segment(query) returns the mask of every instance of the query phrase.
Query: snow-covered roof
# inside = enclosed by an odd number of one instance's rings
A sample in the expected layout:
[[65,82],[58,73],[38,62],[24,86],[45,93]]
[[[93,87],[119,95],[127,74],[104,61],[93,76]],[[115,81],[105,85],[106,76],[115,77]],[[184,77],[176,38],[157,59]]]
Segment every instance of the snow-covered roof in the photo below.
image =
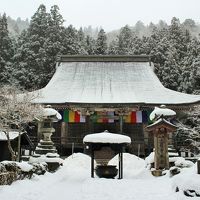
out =
[[[15,131],[11,131],[10,130],[9,135],[10,140],[13,140],[19,136],[19,132]],[[6,134],[2,131],[0,131],[0,141],[7,141],[7,139]]]
[[155,107],[155,108],[150,115],[150,120],[154,120],[156,118],[160,118],[158,117],[164,116],[168,117],[171,116],[175,116],[176,114],[176,112],[172,110],[165,107],[158,108],[160,107]]
[[154,126],[164,122],[165,123],[172,127],[177,128],[175,125],[163,118],[161,118],[159,119],[152,124],[147,126],[147,128],[150,128]]
[[46,87],[38,91],[39,95],[34,102],[37,103],[53,104],[74,103],[93,104],[91,103],[104,104],[108,103],[115,104],[121,104],[125,103],[136,104],[166,104],[176,105],[181,104],[188,104],[200,102],[200,95],[191,95],[178,92],[165,88],[158,79],[153,70],[153,65],[146,61],[140,61],[142,62],[132,60],[129,58],[126,62],[126,59],[117,59],[117,57],[109,61],[108,56],[105,62],[103,57],[100,61],[93,59],[90,60],[90,56],[84,61],[82,62],[76,58],[63,61],[57,66],[57,69],[54,75]]
[[48,107],[46,108],[44,108],[43,111],[43,117],[51,117],[55,116],[59,121],[60,119],[61,121],[62,117],[59,112],[52,108]]
[[107,143],[114,144],[112,143],[116,144],[129,143],[127,144],[131,143],[131,138],[127,136],[119,134],[113,133],[107,132],[109,131],[103,131],[105,132],[91,134],[87,135],[83,138],[83,142],[86,143]]

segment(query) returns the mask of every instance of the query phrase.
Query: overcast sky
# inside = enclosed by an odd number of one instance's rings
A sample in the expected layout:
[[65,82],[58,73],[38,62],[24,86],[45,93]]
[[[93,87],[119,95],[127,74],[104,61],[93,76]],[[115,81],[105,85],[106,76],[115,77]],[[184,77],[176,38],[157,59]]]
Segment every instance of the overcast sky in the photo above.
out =
[[191,18],[198,22],[200,21],[200,0],[0,0],[0,11],[1,15],[4,11],[8,15],[15,19],[20,16],[23,19],[30,18],[36,11],[40,4],[45,4],[49,12],[49,10],[52,5],[58,5],[60,9],[60,12],[65,20],[66,25],[72,24],[76,27],[92,25],[93,27],[97,27],[101,26],[107,31],[118,29],[127,24],[133,25],[140,20],[147,24],[152,21],[152,22],[157,23],[161,19],[162,19],[169,23],[172,17],[175,16],[179,18],[182,22],[184,19]]

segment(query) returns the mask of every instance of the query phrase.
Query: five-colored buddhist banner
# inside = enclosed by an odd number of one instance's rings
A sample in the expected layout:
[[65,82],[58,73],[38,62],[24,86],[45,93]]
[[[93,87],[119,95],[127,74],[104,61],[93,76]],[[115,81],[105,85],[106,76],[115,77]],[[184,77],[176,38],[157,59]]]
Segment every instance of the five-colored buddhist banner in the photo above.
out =
[[72,123],[79,122],[85,123],[86,121],[86,116],[80,115],[82,114],[76,111],[66,110],[60,112],[62,116],[63,121],[66,122]]
[[[133,111],[129,113],[129,115],[124,116],[123,119],[125,123],[133,123],[131,124],[138,123],[149,123],[149,116],[150,112],[146,111]],[[114,123],[114,122],[119,120],[116,116],[115,112],[111,111],[107,112],[94,112],[94,114],[90,116],[93,122],[96,123]],[[63,110],[65,111],[60,111],[60,113],[62,116],[64,122],[73,123],[85,123],[86,121],[86,116],[83,116],[80,112],[68,110]]]

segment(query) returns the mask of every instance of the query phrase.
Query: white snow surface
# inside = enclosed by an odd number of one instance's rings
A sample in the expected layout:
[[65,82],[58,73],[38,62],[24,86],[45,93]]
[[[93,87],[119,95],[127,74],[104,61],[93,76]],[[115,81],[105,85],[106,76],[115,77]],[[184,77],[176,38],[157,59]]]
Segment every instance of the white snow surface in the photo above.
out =
[[52,108],[44,108],[43,111],[43,117],[47,117],[56,116],[59,121],[60,119],[61,121],[62,117],[59,112]]
[[[143,177],[141,176],[146,176],[146,178],[151,177],[153,176],[145,169],[145,161],[142,159],[132,154],[127,153],[123,153],[123,168],[124,174],[123,172],[123,177],[127,179],[136,178]],[[118,163],[119,161],[118,156],[117,154],[114,158],[109,161],[109,165],[116,165],[118,169]]]
[[[196,164],[189,168],[185,168],[181,169],[181,173],[173,177],[172,182],[172,186],[174,191],[178,186],[180,193],[183,193],[184,190],[194,190],[200,194],[200,175],[198,174],[197,173],[197,162]],[[198,198],[192,198],[195,199],[200,199]]]
[[[151,175],[150,171],[144,168],[143,161],[132,155],[124,155],[124,179],[120,180],[116,179],[90,178],[90,164],[91,160],[89,156],[79,153],[67,158],[64,162],[64,166],[60,168],[57,172],[52,174],[47,172],[45,175],[37,176],[30,180],[29,179],[17,181],[9,186],[0,186],[0,200],[52,200],[59,199],[82,200],[123,200],[175,200],[179,199],[180,194],[174,192],[171,183],[171,179],[167,176],[156,178]],[[144,170],[141,174],[140,171]]]
[[16,163],[22,171],[27,172],[31,171],[33,168],[34,167],[26,162],[16,162]]
[[155,118],[159,118],[161,116],[167,116],[165,117],[171,116],[175,116],[176,114],[176,112],[172,110],[167,108],[163,108],[155,107],[155,108],[150,115],[150,120],[154,120]]
[[41,163],[48,162],[46,163],[59,162],[57,163],[62,164],[63,163],[63,159],[62,159],[58,157],[47,157],[46,155],[42,155],[38,157],[33,157],[31,156],[29,160],[29,163]]
[[127,144],[131,143],[131,138],[128,136],[123,135],[114,133],[111,133],[107,131],[103,131],[105,132],[90,134],[86,135],[83,139],[83,142],[86,143],[116,143],[114,144],[129,143]]
[[[175,166],[178,167],[191,167],[195,164],[193,162],[186,160],[184,159],[186,158],[180,157],[174,156],[176,157],[169,157],[169,162],[174,162]],[[151,152],[145,159],[145,164],[148,165],[155,162],[154,161],[155,152]],[[170,154],[170,152],[167,153]]]
[[17,166],[24,172],[28,172],[32,170],[33,168],[34,167],[26,162],[22,161],[23,162],[9,161],[2,161],[1,163],[5,164],[16,163]]
[[[11,131],[10,130],[9,135],[10,140],[12,140],[18,137],[19,136],[19,132],[15,131]],[[6,134],[2,131],[0,131],[0,141],[7,141],[7,139]]]
[[182,104],[200,102],[200,95],[191,95],[178,92],[165,88],[161,83],[153,71],[153,66],[149,66],[149,62],[63,62],[58,66],[54,75],[45,88],[34,92],[39,96],[33,101],[36,103],[98,103],[123,103],[160,104]]

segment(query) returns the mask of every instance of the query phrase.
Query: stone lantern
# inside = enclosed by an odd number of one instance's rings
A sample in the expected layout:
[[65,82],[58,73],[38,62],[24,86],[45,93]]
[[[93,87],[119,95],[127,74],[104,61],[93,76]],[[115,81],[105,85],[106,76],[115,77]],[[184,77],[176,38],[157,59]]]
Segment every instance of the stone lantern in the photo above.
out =
[[54,109],[49,106],[47,106],[44,110],[39,122],[38,123],[38,131],[41,137],[42,137],[36,148],[35,153],[36,154],[42,154],[53,153],[57,153],[57,151],[51,139],[52,134],[56,131],[55,130],[53,127],[53,123],[58,121],[62,119],[61,115]]
[[150,116],[151,120],[153,120],[156,122],[146,127],[147,131],[151,134],[153,134],[154,140],[154,147],[155,151],[154,160],[154,166],[155,170],[151,172],[154,174],[152,175],[158,176],[162,175],[162,170],[167,169],[169,169],[169,165],[168,146],[168,141],[169,133],[171,133],[175,131],[177,127],[169,121],[166,119],[177,114],[173,111],[169,109],[165,108],[155,108],[155,109]]

